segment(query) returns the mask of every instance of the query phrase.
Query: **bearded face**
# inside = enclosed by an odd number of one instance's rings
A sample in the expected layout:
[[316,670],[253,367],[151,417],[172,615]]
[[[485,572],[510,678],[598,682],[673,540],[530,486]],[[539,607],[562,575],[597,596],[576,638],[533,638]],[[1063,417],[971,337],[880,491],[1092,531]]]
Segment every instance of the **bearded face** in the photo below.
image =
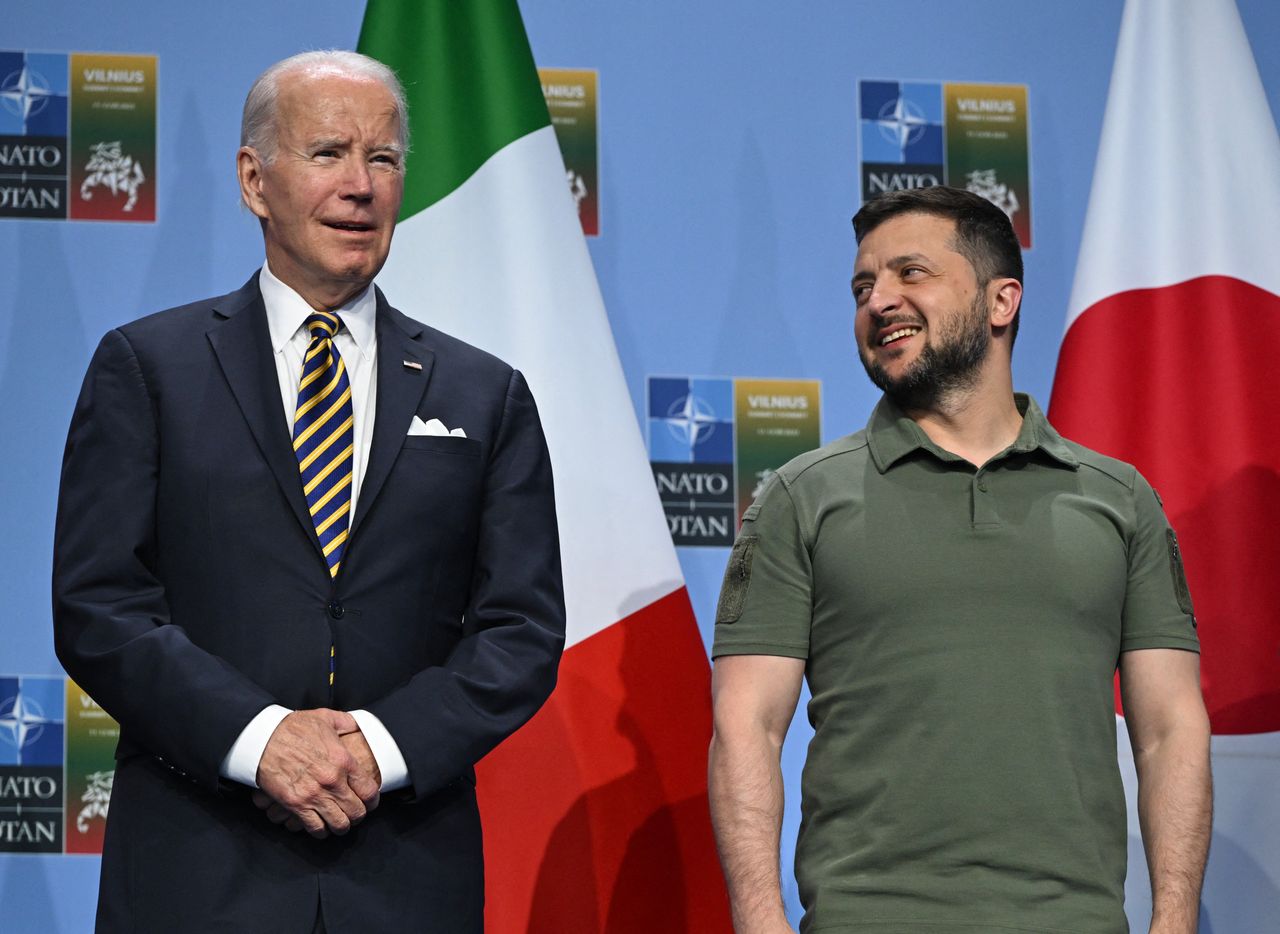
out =
[[[972,386],[991,347],[992,340],[989,322],[989,305],[980,291],[967,308],[947,313],[931,330],[923,332],[924,340],[915,357],[893,372],[875,351],[875,347],[860,343],[859,355],[869,379],[903,410],[931,409],[944,396]],[[889,320],[887,324],[871,330],[871,341],[882,340],[912,326]]]

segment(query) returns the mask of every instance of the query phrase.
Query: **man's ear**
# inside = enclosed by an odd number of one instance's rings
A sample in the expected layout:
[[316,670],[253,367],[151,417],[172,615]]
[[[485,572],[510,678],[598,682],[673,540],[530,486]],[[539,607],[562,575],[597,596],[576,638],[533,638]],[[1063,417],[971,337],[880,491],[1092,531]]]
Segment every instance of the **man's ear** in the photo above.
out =
[[1003,328],[1012,324],[1020,306],[1022,295],[1022,285],[1014,278],[1000,278],[991,280],[987,285],[988,295],[988,304],[990,311],[989,320],[990,326]]
[[236,162],[237,172],[243,203],[259,218],[264,221],[268,219],[268,213],[263,191],[264,176],[263,172],[264,166],[261,156],[253,147],[243,146],[237,151]]

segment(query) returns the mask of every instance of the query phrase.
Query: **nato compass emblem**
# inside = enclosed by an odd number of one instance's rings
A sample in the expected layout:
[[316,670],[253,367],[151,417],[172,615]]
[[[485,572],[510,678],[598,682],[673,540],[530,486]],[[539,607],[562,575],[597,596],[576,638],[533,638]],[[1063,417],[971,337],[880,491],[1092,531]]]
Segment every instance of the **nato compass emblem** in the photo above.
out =
[[20,118],[25,125],[29,118],[39,115],[47,106],[51,98],[55,97],[47,80],[39,73],[25,64],[19,71],[12,72],[0,80],[0,102],[8,112]]
[[859,113],[861,124],[862,161],[904,165],[939,164],[943,162],[943,134],[944,116],[941,84],[934,82],[860,81],[859,86]]
[[693,452],[699,445],[708,441],[714,435],[718,423],[715,411],[707,401],[690,392],[672,402],[668,407],[665,420],[668,431],[681,447],[689,449],[690,460],[694,460]]
[[899,96],[882,104],[875,121],[883,138],[904,152],[909,145],[918,142],[924,135],[929,125],[923,111],[915,104],[903,96]]
[[0,135],[65,137],[67,133],[68,95],[67,58],[65,54],[0,51]]
[[0,677],[0,765],[61,765],[64,727],[63,712],[65,705],[62,678],[26,678]]
[[653,460],[693,463],[731,463],[733,459],[733,383],[732,379],[651,377],[648,386],[648,400],[650,455]]

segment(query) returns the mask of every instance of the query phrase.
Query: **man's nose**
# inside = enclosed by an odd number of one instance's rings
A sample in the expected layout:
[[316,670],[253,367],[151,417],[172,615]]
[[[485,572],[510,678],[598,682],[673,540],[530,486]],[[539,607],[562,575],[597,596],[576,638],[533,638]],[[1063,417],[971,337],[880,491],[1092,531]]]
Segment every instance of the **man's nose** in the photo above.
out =
[[867,312],[874,317],[881,317],[899,308],[901,303],[901,296],[899,290],[895,288],[891,281],[877,281],[872,284],[864,305]]
[[354,156],[347,160],[344,166],[343,184],[341,193],[343,197],[361,200],[366,200],[372,197],[373,189],[371,171],[364,159]]

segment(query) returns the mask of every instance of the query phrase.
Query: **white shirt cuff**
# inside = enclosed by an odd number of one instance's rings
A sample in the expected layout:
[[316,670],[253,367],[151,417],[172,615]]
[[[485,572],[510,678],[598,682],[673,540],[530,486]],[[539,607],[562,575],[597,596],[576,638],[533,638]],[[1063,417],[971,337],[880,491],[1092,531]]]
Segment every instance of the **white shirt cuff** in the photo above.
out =
[[355,719],[377,763],[382,779],[381,792],[393,791],[407,786],[409,782],[408,768],[397,743],[379,719],[369,711],[358,709],[350,711],[351,716]]
[[256,775],[262,755],[271,736],[282,720],[292,711],[282,706],[273,704],[260,711],[245,727],[223,759],[219,769],[220,774],[224,777],[257,789]]

